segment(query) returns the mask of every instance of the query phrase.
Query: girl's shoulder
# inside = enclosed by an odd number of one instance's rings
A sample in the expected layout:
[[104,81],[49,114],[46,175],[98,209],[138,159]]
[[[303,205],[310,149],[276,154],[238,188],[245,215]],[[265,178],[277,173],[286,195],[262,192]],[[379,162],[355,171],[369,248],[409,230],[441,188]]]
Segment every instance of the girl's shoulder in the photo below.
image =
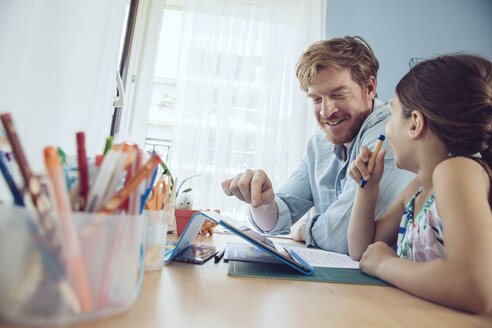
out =
[[476,173],[486,173],[486,172],[482,165],[475,160],[469,157],[457,156],[458,157],[453,157],[445,160],[441,162],[436,166],[434,170],[434,174],[447,173],[453,173],[453,175],[458,171],[465,171],[471,173],[471,174]]
[[489,175],[483,166],[475,160],[468,157],[459,156],[447,159],[439,163],[435,168],[433,172],[433,183],[435,187],[438,184],[442,184],[461,185],[470,183],[470,182],[482,184],[488,188],[490,181]]

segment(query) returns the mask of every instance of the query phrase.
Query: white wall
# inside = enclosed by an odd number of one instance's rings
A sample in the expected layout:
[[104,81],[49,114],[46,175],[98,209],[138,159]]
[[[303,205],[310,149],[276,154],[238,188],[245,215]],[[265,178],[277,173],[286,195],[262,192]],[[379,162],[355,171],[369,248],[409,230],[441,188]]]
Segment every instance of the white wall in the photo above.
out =
[[102,152],[105,138],[109,133],[113,110],[112,105],[115,92],[115,78],[118,67],[119,46],[127,0],[0,0],[0,113],[10,112],[29,161],[36,173],[44,172],[43,149],[46,145],[59,146],[68,154],[76,155],[75,132],[85,130],[87,152],[89,156]]
[[378,78],[378,94],[380,99],[384,100],[392,98],[397,81],[408,71],[410,59],[414,57],[426,58],[445,53],[464,51],[480,55],[492,61],[492,0],[375,0],[371,1],[357,0],[327,0],[327,17],[326,21],[327,39],[348,35],[359,35],[365,38],[373,49],[380,63],[380,68]]

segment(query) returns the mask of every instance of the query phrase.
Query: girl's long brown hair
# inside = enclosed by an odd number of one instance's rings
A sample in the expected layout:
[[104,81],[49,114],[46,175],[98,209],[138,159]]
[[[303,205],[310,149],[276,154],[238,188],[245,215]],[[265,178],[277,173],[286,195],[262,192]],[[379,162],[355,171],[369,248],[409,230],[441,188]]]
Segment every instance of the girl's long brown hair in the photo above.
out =
[[[446,146],[450,156],[470,156],[480,153],[482,159],[476,159],[484,168],[492,180],[492,152],[489,146],[492,141],[492,63],[482,57],[465,54],[455,54],[442,56],[421,62],[416,65],[401,79],[396,88],[396,93],[403,107],[403,115],[409,117],[412,110],[418,110],[422,113],[429,128]],[[492,202],[492,193],[488,202]]]

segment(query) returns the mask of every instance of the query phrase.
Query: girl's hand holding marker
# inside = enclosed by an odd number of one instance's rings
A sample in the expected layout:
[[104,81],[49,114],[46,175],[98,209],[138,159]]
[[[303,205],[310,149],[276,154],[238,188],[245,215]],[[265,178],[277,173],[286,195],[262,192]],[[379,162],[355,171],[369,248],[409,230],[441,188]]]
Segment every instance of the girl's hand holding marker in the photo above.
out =
[[386,137],[381,134],[378,138],[374,149],[372,152],[365,146],[361,146],[360,153],[356,159],[349,165],[349,176],[356,182],[360,181],[361,189],[370,181],[370,185],[374,185],[378,184],[382,177],[384,169],[384,157],[386,153],[385,149],[380,151],[382,143]]

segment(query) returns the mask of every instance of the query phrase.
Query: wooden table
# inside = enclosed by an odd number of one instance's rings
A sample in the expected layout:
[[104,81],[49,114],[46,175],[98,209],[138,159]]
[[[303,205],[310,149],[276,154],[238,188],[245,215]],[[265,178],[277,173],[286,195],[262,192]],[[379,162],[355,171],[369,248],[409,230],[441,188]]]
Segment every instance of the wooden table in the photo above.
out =
[[[133,328],[164,327],[338,327],[492,327],[492,314],[478,316],[457,311],[425,301],[393,287],[343,284],[227,276],[228,265],[222,261],[216,264],[211,260],[202,265],[173,262],[167,265],[161,270],[145,273],[139,298],[131,309],[119,315],[71,326],[95,328],[104,327]],[[211,244],[223,247],[228,240],[238,240],[238,237],[216,233],[213,237],[199,237],[196,243]],[[18,327],[13,326],[0,322],[0,327]]]

